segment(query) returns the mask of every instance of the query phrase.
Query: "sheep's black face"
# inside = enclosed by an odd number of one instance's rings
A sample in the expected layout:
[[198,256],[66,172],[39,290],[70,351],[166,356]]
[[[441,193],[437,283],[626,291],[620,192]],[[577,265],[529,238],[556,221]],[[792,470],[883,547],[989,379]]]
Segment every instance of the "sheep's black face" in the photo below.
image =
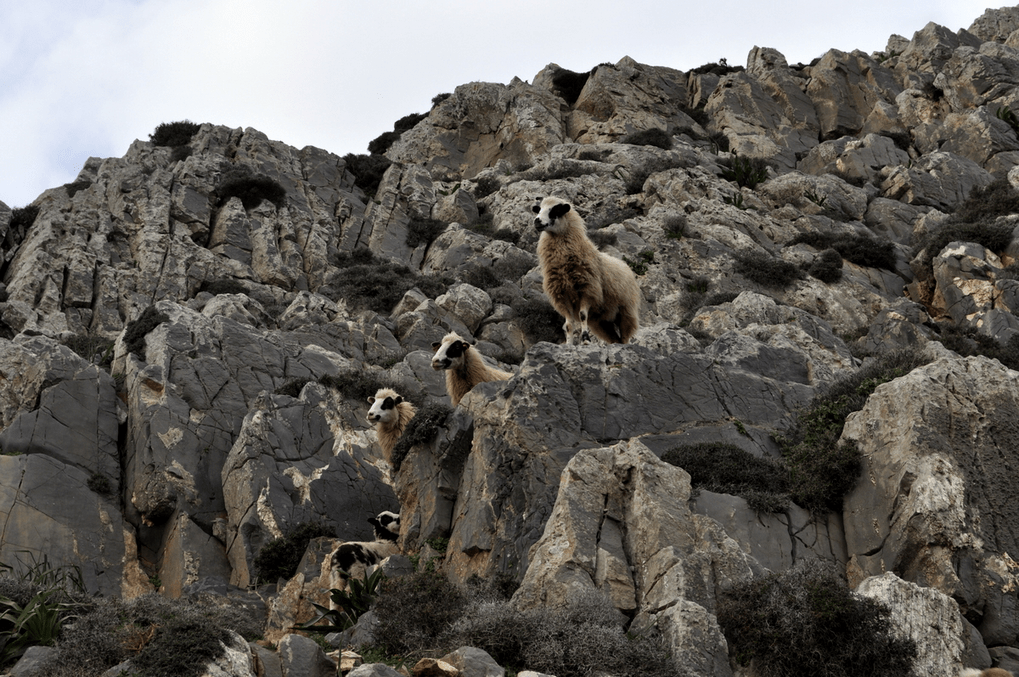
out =
[[396,418],[396,406],[402,401],[402,397],[393,398],[391,395],[381,399],[370,397],[369,402],[373,404],[367,415],[368,420],[373,423],[382,422],[389,422]]
[[555,232],[554,226],[557,219],[561,218],[565,214],[570,211],[570,204],[559,202],[547,198],[539,204],[533,206],[532,211],[537,214],[534,223],[536,230],[540,233],[546,231]]
[[436,352],[432,359],[431,364],[434,370],[448,370],[459,364],[470,345],[463,341],[454,340],[448,343],[433,342],[433,348]]
[[383,511],[377,517],[369,518],[368,521],[374,528],[376,540],[390,540],[395,541],[399,538],[400,522],[400,515],[389,511]]

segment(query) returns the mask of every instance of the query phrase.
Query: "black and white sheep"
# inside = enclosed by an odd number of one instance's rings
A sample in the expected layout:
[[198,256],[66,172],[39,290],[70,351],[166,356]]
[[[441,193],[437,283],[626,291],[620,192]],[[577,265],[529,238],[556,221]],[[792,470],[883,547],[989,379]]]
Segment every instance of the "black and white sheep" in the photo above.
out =
[[463,397],[478,383],[511,379],[513,374],[485,364],[476,350],[471,350],[472,346],[454,331],[444,337],[442,341],[433,343],[434,354],[431,363],[434,370],[446,370],[446,387],[452,406],[456,407]]
[[400,552],[397,544],[400,526],[400,515],[389,511],[383,511],[376,517],[369,518],[368,522],[374,527],[375,541],[352,541],[339,544],[331,553],[329,558],[330,568],[330,587],[343,590],[347,588],[347,582],[351,577],[361,579],[371,574],[380,563],[388,557]]
[[638,330],[641,293],[635,275],[626,263],[599,251],[588,237],[584,221],[568,202],[552,197],[546,197],[534,205],[535,225],[540,234],[537,250],[545,293],[553,306],[565,319],[566,343],[590,341],[589,330],[607,343],[627,343]]
[[385,458],[389,461],[393,449],[416,412],[414,405],[407,401],[394,390],[385,388],[378,390],[374,397],[369,397],[368,401],[371,405],[367,415],[368,421],[375,425],[378,440]]

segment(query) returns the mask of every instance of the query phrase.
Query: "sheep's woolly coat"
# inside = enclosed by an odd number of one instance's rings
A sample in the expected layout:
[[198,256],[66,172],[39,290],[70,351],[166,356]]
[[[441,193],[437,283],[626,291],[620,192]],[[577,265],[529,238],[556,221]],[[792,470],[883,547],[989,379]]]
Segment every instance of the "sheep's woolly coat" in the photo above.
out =
[[567,343],[573,343],[575,333],[580,333],[583,340],[588,329],[606,343],[627,343],[638,330],[641,293],[633,272],[625,262],[600,252],[590,240],[583,220],[569,204],[549,196],[534,206],[536,227],[541,231],[537,251],[543,279],[543,290],[553,306],[566,320]]
[[[373,525],[376,541],[351,541],[338,544],[326,560],[329,566],[330,588],[346,590],[350,578],[362,579],[369,575],[386,558],[400,552],[397,543],[399,537],[400,515],[389,511],[384,511],[376,517],[369,518],[368,522]],[[330,609],[336,609],[335,604],[331,600]]]
[[407,425],[417,412],[415,406],[401,397],[395,390],[384,388],[377,391],[374,397],[369,397],[368,400],[372,405],[367,415],[368,421],[375,424],[378,440],[385,458],[389,461],[393,449],[405,430]]
[[477,351],[471,349],[471,345],[462,339],[458,334],[451,332],[445,336],[441,342],[433,343],[434,355],[432,361],[432,367],[437,370],[446,369],[446,388],[453,407],[457,406],[463,397],[478,383],[511,379],[513,374],[485,364]]

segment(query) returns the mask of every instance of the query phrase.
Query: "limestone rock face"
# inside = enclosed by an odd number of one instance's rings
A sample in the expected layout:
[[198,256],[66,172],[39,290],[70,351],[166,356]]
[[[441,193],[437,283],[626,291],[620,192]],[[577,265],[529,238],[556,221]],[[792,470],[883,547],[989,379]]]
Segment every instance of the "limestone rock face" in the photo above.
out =
[[[772,448],[766,436],[752,431],[780,424],[787,407],[806,403],[814,390],[794,377],[792,368],[778,378],[726,366],[709,356],[685,353],[656,353],[639,345],[577,348],[538,343],[529,352],[515,379],[477,386],[461,403],[474,417],[474,443],[463,472],[446,563],[456,580],[527,566],[529,548],[536,542],[551,510],[562,469],[575,453],[602,440],[626,439],[642,435],[668,435],[678,443],[686,432],[705,426],[724,427],[730,418],[738,419],[747,428],[759,455]],[[679,391],[670,386],[679,381],[685,385]]]
[[475,82],[457,87],[450,97],[438,104],[429,114],[428,118],[404,134],[387,152],[389,159],[400,164],[422,163],[436,177],[456,175],[471,178],[501,158],[515,165],[531,163],[553,146],[565,140],[565,127],[560,108],[562,101],[552,93],[517,80],[509,85]]
[[916,644],[918,656],[913,669],[924,674],[950,677],[958,674],[964,666],[973,667],[966,654],[969,625],[962,616],[955,601],[939,591],[904,581],[891,572],[868,578],[857,587],[856,593],[884,604],[890,608],[891,627],[898,637],[912,639]]
[[978,628],[987,644],[1015,643],[1019,627],[1015,599],[998,591],[1014,585],[1015,568],[1009,553],[1015,551],[1011,529],[999,518],[1015,498],[1010,478],[1008,449],[1015,434],[1019,396],[1013,372],[986,358],[944,358],[878,388],[862,411],[849,417],[842,437],[856,441],[863,452],[864,466],[861,482],[846,499],[844,514],[851,580],[890,571],[907,581],[938,590],[958,601],[966,618]]
[[673,658],[708,674],[729,674],[727,646],[713,615],[717,588],[729,581],[764,571],[756,561],[737,546],[714,521],[689,511],[689,476],[682,470],[662,462],[642,443],[634,441],[613,447],[579,452],[565,467],[556,502],[540,540],[532,547],[528,569],[512,601],[520,608],[564,605],[569,599],[596,590],[607,596],[623,613],[636,614],[635,624],[642,628],[656,622],[670,642]]
[[[312,147],[298,149],[253,130],[203,124],[184,148],[136,141],[121,158],[89,158],[73,183],[45,191],[28,210],[0,210],[0,563],[27,557],[80,568],[88,591],[131,598],[152,590],[183,599],[208,591],[230,599],[257,596],[287,657],[256,649],[275,671],[330,669],[305,641],[282,639],[326,596],[328,542],[313,543],[290,579],[256,583],[255,559],[264,545],[304,521],[326,524],[343,540],[372,538],[367,519],[385,509],[401,513],[400,555],[383,569],[393,576],[431,558],[456,583],[477,575],[522,580],[520,604],[551,604],[580,589],[603,595],[628,614],[632,632],[660,632],[694,673],[729,675],[728,650],[713,615],[715,591],[736,575],[785,570],[804,558],[834,561],[866,593],[887,601],[910,635],[925,638],[923,671],[1019,663],[1012,477],[1015,447],[1019,232],[1004,190],[985,205],[968,200],[978,186],[1019,184],[1019,140],[1013,127],[1019,106],[1019,13],[990,9],[966,31],[929,24],[872,55],[831,50],[809,65],[790,65],[775,48],[753,47],[743,68],[719,64],[686,72],[624,59],[575,75],[575,92],[562,87],[562,69],[552,63],[526,82],[462,84],[385,151],[390,164],[374,188],[360,174],[361,161]],[[813,515],[793,504],[779,514],[756,514],[741,497],[709,491],[656,458],[680,445],[726,443],[760,458],[781,458],[780,440],[812,401],[885,351],[923,347],[937,361],[880,386],[843,429],[863,452],[864,473],[838,513]],[[640,287],[640,330],[630,345],[556,345],[563,320],[543,296],[532,205],[550,194],[571,202],[601,252],[627,262]],[[432,413],[449,402],[443,372],[431,368],[432,343],[454,330],[514,377],[477,386],[441,421],[423,419],[399,464],[382,454],[365,399],[385,386]],[[1002,233],[999,244],[953,241],[936,252],[916,248],[964,219]],[[241,176],[271,183],[272,199],[241,199],[229,186]],[[632,132],[663,129],[672,148],[623,143]],[[749,177],[736,169],[749,156],[769,161],[763,176]],[[464,649],[464,669],[502,670]],[[997,356],[963,358],[948,348]]]

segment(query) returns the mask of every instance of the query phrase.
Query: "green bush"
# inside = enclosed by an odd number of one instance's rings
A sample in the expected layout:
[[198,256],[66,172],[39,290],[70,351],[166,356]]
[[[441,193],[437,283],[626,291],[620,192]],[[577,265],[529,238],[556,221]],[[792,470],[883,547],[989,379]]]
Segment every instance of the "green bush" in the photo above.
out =
[[468,606],[459,620],[449,630],[444,638],[446,647],[471,646],[485,650],[501,665],[518,670],[527,669],[563,677],[587,677],[598,674],[609,674],[624,677],[670,677],[679,673],[662,641],[651,634],[631,638],[623,631],[623,616],[598,592],[575,596],[565,607],[541,607],[521,612],[505,601],[484,601]]
[[654,251],[650,249],[645,249],[638,253],[634,260],[624,256],[623,259],[636,274],[641,276],[647,273],[649,269],[648,266],[655,263],[654,256]]
[[394,131],[402,134],[402,133],[415,127],[420,122],[427,118],[428,114],[416,113],[414,114],[409,114],[401,118],[394,123]]
[[[348,580],[349,590],[330,589],[331,608],[312,602],[319,614],[315,619],[299,625],[296,629],[320,632],[342,632],[354,626],[360,617],[369,610],[378,594],[379,587],[385,578],[383,569],[378,568],[370,575],[365,570],[363,579],[359,580],[352,577]],[[325,624],[320,623],[325,620]]]
[[762,158],[751,158],[740,156],[736,151],[732,151],[732,156],[728,163],[728,167],[722,170],[721,174],[724,179],[735,182],[740,187],[747,187],[754,189],[759,184],[767,180],[768,176],[768,162]]
[[14,231],[22,229],[26,230],[33,225],[39,213],[40,209],[37,205],[29,205],[24,207],[15,208],[12,210],[11,217],[9,224],[9,230]]
[[767,287],[782,288],[801,278],[802,274],[800,270],[796,265],[773,256],[765,252],[754,250],[744,252],[739,252],[734,255],[737,265],[735,271],[752,281]]
[[268,177],[254,174],[246,168],[233,168],[224,173],[215,191],[219,198],[218,203],[222,204],[234,197],[240,198],[245,210],[255,209],[264,200],[271,202],[279,209],[285,204],[286,194],[285,188],[274,180]]
[[199,288],[199,292],[206,292],[214,295],[227,294],[247,294],[248,290],[245,284],[236,279],[228,278],[219,278],[219,279],[208,281],[204,281]]
[[414,446],[430,443],[435,437],[439,428],[444,426],[452,409],[444,405],[435,403],[428,403],[419,408],[415,416],[408,424],[404,432],[392,451],[391,462],[395,473],[399,470],[403,461]]
[[145,360],[146,336],[160,324],[169,321],[169,317],[163,313],[157,310],[155,306],[149,306],[133,321],[129,322],[125,328],[124,339],[124,344],[127,351],[134,354],[141,359]]
[[150,141],[154,146],[173,147],[185,146],[189,144],[193,137],[200,129],[202,125],[186,120],[169,123],[162,123],[156,127],[154,131],[150,136]]
[[652,128],[636,132],[630,133],[621,139],[620,143],[635,145],[648,145],[657,147],[666,150],[670,150],[673,145],[672,138],[665,129],[657,128]]
[[1002,177],[995,180],[983,187],[977,186],[972,189],[967,197],[957,209],[955,213],[955,218],[965,223],[976,224],[1002,216],[1014,214],[1019,214],[1019,192],[1014,189],[1006,177]]
[[[362,403],[372,396],[380,389],[389,386],[375,372],[363,369],[347,369],[335,375],[324,375],[318,380],[321,384],[335,389],[346,399],[352,399]],[[405,397],[409,395],[405,393]]]
[[693,69],[690,72],[691,75],[710,74],[718,75],[720,77],[731,73],[745,71],[744,67],[738,66],[729,66],[726,58],[722,58],[717,62],[710,62]]
[[888,241],[877,240],[868,236],[847,233],[843,234],[836,234],[817,232],[800,233],[792,239],[789,244],[793,245],[803,243],[820,250],[833,249],[845,259],[857,265],[893,271],[896,270],[896,257],[894,245]]
[[384,265],[384,261],[376,257],[374,253],[368,248],[361,247],[348,252],[341,252],[337,254],[335,261],[335,265],[340,268],[364,265]]
[[552,80],[553,87],[557,94],[560,96],[571,106],[577,101],[586,83],[590,76],[590,72],[584,73],[578,73],[564,68],[560,68],[553,73]]
[[64,340],[63,344],[88,362],[106,368],[110,367],[116,342],[105,337],[89,334],[76,334]]
[[821,281],[829,284],[839,281],[842,277],[842,273],[843,261],[842,257],[836,249],[832,248],[823,250],[817,255],[808,268],[808,273],[812,276]]
[[370,200],[374,197],[386,171],[392,163],[384,155],[350,154],[343,157],[346,168],[354,176],[354,184],[362,190]]
[[174,147],[170,155],[170,162],[173,163],[184,160],[193,154],[192,148],[188,145]]
[[954,241],[976,243],[994,252],[1001,252],[1010,244],[1014,226],[1009,223],[980,222],[976,223],[962,223],[951,221],[923,236],[914,246],[914,256],[924,250],[924,255],[920,263],[928,269],[932,267],[933,261],[947,245]]
[[491,175],[487,175],[476,179],[473,194],[474,200],[479,200],[492,194],[500,190],[501,184],[499,179]]
[[919,367],[929,363],[931,359],[925,352],[916,350],[901,350],[879,356],[851,375],[839,379],[814,399],[806,410],[798,414],[795,424],[786,437],[777,439],[787,466],[790,472],[791,494],[797,504],[813,512],[840,511],[843,498],[854,486],[858,478],[861,465],[859,450],[853,442],[839,442],[848,415],[863,408],[867,399],[879,385],[900,377]]
[[387,131],[369,142],[367,147],[370,155],[379,155],[383,154],[400,138],[401,134],[395,131]]
[[88,189],[93,183],[87,179],[81,179],[64,185],[65,192],[69,198],[73,198],[76,194],[82,190]]
[[971,328],[962,328],[955,325],[948,325],[940,328],[940,334],[938,340],[948,349],[958,353],[961,357],[976,356],[983,356],[998,360],[1005,366],[1014,370],[1019,370],[1019,335],[1015,335],[1003,345],[994,338]]
[[429,246],[437,236],[447,228],[449,224],[439,220],[428,218],[414,218],[409,222],[406,240],[407,247],[415,248],[421,245]]
[[[416,287],[427,296],[433,298],[444,293],[448,285],[446,277],[418,275],[405,266],[384,262],[364,264],[353,263],[348,260],[345,265],[330,275],[326,283],[319,292],[334,301],[345,300],[353,310],[366,309],[381,313],[389,313],[410,289]],[[356,253],[347,256],[368,258],[363,254]]]
[[431,101],[433,107],[437,106],[452,96],[452,93],[440,93],[433,97]]
[[814,677],[891,677],[911,674],[917,653],[914,641],[894,637],[888,608],[875,600],[854,595],[843,578],[836,573],[833,565],[816,560],[803,560],[790,570],[737,584],[719,594],[717,619],[730,647],[730,654],[740,665],[751,665],[753,673],[760,677],[785,677],[789,675],[810,675]]
[[305,522],[297,524],[287,529],[283,536],[272,540],[265,544],[253,560],[256,584],[276,583],[278,579],[288,580],[294,576],[304,555],[310,541],[315,538],[336,536],[334,528],[318,523]]
[[433,650],[441,646],[440,638],[455,621],[462,616],[467,602],[461,589],[446,579],[444,575],[434,572],[422,572],[407,576],[385,580],[381,586],[373,608],[378,621],[374,634],[375,643],[391,656],[401,656]]
[[542,298],[537,298],[529,300],[523,299],[515,301],[511,305],[515,312],[515,320],[529,340],[534,344],[543,341],[558,343],[565,341],[565,334],[562,328],[564,323],[563,317],[556,311],[552,305]]
[[153,593],[128,601],[112,598],[97,598],[77,622],[66,626],[57,643],[58,657],[54,677],[94,677],[129,658],[131,662],[131,674],[161,677],[196,677],[201,674],[206,662],[222,655],[227,630],[233,630],[249,641],[258,638],[263,631],[264,613],[235,604],[228,604],[197,598],[172,600]]
[[687,226],[687,220],[685,215],[681,214],[672,214],[665,218],[663,224],[663,228],[667,238],[672,239],[679,239],[684,236]]
[[98,494],[108,496],[112,494],[112,486],[108,476],[99,472],[93,472],[90,476],[86,483],[89,489]]
[[15,566],[0,564],[3,573],[0,577],[0,666],[8,666],[22,656],[29,647],[39,645],[48,646],[55,642],[65,624],[72,621],[88,604],[80,571],[75,567],[53,567],[44,556],[40,562],[34,559],[32,564],[22,566],[20,572],[15,573]]
[[787,508],[789,485],[788,473],[782,464],[772,459],[756,457],[734,445],[725,443],[701,443],[679,446],[669,450],[662,455],[662,460],[681,468],[690,474],[693,488],[743,497],[753,509],[759,512],[779,512]]

